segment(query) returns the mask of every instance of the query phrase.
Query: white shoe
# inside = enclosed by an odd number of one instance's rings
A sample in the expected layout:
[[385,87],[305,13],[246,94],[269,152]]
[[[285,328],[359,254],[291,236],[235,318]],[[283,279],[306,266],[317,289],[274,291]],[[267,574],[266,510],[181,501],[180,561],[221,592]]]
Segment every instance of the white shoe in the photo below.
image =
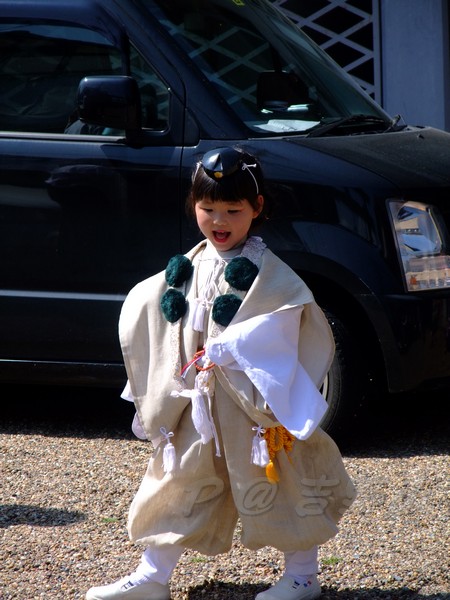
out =
[[111,584],[98,587],[94,587],[88,590],[85,597],[86,600],[170,600],[170,593],[169,586],[150,581],[142,583],[136,584],[131,583],[129,577],[125,577]]
[[321,593],[321,588],[319,583],[317,577],[313,575],[300,579],[295,578],[284,574],[277,583],[266,591],[257,594],[255,600],[313,600],[319,597]]

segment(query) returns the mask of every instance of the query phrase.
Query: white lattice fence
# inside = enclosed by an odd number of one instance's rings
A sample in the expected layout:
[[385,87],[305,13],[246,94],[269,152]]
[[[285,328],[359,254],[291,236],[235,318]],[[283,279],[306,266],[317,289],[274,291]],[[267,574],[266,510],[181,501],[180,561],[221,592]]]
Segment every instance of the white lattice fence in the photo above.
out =
[[381,98],[380,69],[379,11],[378,0],[272,0],[272,3],[282,9],[287,16],[295,22],[361,85],[378,102]]

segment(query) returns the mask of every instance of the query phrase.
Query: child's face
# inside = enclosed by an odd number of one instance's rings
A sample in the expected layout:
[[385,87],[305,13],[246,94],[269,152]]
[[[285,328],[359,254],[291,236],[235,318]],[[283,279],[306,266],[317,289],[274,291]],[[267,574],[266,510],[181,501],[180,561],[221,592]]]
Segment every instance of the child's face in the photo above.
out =
[[234,248],[242,243],[246,240],[253,219],[257,217],[261,211],[263,203],[263,197],[260,195],[258,199],[260,205],[257,211],[254,209],[248,200],[244,199],[238,202],[216,201],[213,202],[208,199],[199,200],[195,205],[195,212],[198,226],[203,234],[214,246],[218,251],[226,251]]

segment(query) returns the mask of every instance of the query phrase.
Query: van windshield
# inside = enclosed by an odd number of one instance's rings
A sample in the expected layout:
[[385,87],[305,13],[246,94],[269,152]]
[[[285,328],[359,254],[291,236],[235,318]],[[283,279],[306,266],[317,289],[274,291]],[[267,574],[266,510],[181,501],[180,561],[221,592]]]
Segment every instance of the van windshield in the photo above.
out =
[[[294,134],[320,131],[321,127],[344,122],[362,130],[384,130],[390,125],[390,118],[364,91],[294,24],[263,0],[147,0],[141,0],[140,4],[159,18],[160,22],[208,80],[214,86],[243,123],[256,134],[265,135]],[[358,115],[358,120],[348,118]]]

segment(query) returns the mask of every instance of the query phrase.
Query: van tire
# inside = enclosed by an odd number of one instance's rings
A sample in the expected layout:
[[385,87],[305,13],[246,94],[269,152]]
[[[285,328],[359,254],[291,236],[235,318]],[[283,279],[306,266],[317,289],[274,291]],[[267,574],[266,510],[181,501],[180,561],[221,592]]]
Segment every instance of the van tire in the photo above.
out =
[[325,380],[321,388],[321,392],[326,400],[329,407],[320,424],[322,428],[332,437],[340,440],[349,430],[353,426],[363,404],[364,392],[364,381],[366,381],[363,357],[357,347],[357,342],[348,329],[341,320],[328,310],[324,311],[332,330],[336,346],[334,358]]

